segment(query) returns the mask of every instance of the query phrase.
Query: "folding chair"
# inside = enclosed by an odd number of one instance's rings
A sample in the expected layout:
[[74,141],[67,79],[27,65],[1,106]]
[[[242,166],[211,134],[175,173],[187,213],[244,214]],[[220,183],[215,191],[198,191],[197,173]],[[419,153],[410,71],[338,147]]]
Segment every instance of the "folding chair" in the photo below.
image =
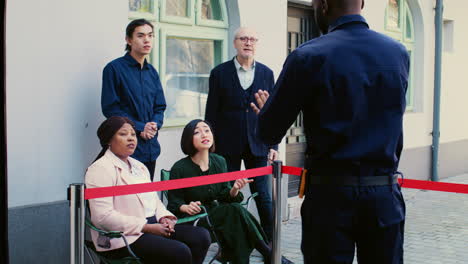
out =
[[[224,263],[228,263],[217,258],[220,256],[221,252],[222,249],[218,239],[217,238],[215,231],[214,233],[214,228],[208,216],[207,209],[203,206],[199,206],[202,210],[202,212],[196,215],[191,216],[183,218],[179,218],[177,221],[177,224],[180,224],[193,222],[193,226],[197,226],[199,221],[199,220],[204,219],[207,223],[210,231],[214,239],[218,246],[218,250],[217,252],[209,262],[209,264],[210,264],[215,260],[217,260],[224,264]],[[162,169],[161,172],[161,181],[169,180],[170,178],[170,171]],[[167,191],[163,191],[163,202],[165,198],[165,200],[168,201],[168,193]]]
[[[227,262],[218,258],[220,256],[222,249],[219,241],[216,236],[215,230],[209,219],[208,214],[204,206],[200,206],[202,209],[203,213],[198,214],[193,216],[187,217],[180,219],[178,219],[177,223],[185,223],[193,221],[193,225],[196,226],[199,220],[204,218],[208,225],[211,233],[213,237],[218,245],[218,250],[214,257],[210,260],[210,264],[216,259],[222,263],[227,263]],[[248,210],[250,206],[252,199],[258,195],[258,193],[254,193],[249,197],[247,198],[245,202],[239,203],[243,206]],[[170,171],[162,169],[161,172],[161,181],[170,180]],[[168,195],[167,191],[163,191],[163,199],[168,200]]]
[[134,253],[131,249],[125,237],[121,231],[106,231],[98,228],[94,226],[88,217],[85,220],[86,226],[98,232],[102,236],[108,237],[110,239],[115,239],[119,238],[123,239],[129,254],[129,256],[124,258],[118,259],[110,259],[105,257],[98,251],[96,249],[93,242],[89,240],[85,240],[85,248],[88,255],[90,259],[93,264],[97,264],[94,258],[91,253],[92,251],[96,257],[97,256],[98,260],[105,264],[143,264],[140,260]]

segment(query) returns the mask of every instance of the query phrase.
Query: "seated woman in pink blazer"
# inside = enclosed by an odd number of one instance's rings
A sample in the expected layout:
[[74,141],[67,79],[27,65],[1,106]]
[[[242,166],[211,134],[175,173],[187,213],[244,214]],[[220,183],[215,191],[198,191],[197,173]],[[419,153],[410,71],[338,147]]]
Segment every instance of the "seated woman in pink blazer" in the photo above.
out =
[[[177,218],[168,211],[155,192],[93,199],[89,200],[92,221],[98,228],[115,231],[123,231],[131,248],[144,263],[202,264],[211,242],[209,233],[205,228],[188,225],[176,225]],[[87,170],[85,180],[87,188],[91,188],[144,183],[150,183],[150,176],[148,170],[144,164],[130,157],[134,152],[137,145],[137,138],[133,122],[126,117],[111,117],[100,125],[97,133],[103,148],[94,162]],[[119,258],[127,256],[128,252],[122,239],[113,239],[107,240],[91,229],[91,235],[97,250],[106,256],[112,258]]]

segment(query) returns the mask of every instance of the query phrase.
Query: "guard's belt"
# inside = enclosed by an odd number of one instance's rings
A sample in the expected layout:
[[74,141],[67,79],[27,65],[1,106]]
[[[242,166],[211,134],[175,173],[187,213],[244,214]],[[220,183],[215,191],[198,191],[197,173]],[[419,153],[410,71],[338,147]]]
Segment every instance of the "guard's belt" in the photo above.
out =
[[398,175],[374,176],[365,176],[361,177],[349,176],[318,176],[308,175],[307,180],[306,180],[308,184],[319,185],[329,185],[352,186],[373,186],[392,185],[397,183]]

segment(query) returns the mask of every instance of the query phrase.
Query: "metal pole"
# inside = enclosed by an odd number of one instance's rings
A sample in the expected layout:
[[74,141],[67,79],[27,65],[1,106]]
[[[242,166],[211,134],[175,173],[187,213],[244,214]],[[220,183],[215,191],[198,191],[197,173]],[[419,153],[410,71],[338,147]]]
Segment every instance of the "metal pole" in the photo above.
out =
[[440,114],[441,80],[442,49],[442,40],[443,8],[443,0],[436,0],[435,17],[435,56],[434,89],[433,122],[433,128],[432,135],[433,139],[432,148],[432,175],[431,179],[436,182],[439,181],[438,168],[439,145],[440,131]]
[[85,208],[84,193],[85,185],[81,183],[70,184],[69,190],[70,210],[70,264],[84,264],[84,226]]
[[281,209],[281,200],[282,198],[281,193],[281,189],[282,183],[281,185],[282,171],[281,173],[282,166],[282,162],[277,160],[272,163],[273,169],[273,176],[274,176],[272,192],[273,194],[273,211],[274,219],[273,223],[272,252],[272,264],[281,264],[281,246],[280,248],[281,240],[280,242],[281,234],[281,223],[282,219],[281,214],[282,210]]
[[[7,102],[6,95],[6,78],[2,78],[5,80],[1,82],[1,95],[2,105],[1,107],[3,111],[1,115],[2,117],[1,125],[2,127],[0,132],[2,144],[0,158],[0,198],[0,263],[9,263],[9,259],[8,218],[8,171],[7,166],[8,168],[7,139],[7,116],[12,117],[11,113],[7,114],[7,103],[14,104],[11,99]],[[2,23],[3,21],[2,39],[5,39],[6,35],[6,1],[1,1],[1,7],[3,16]],[[6,65],[6,42],[2,40],[2,44],[0,49],[3,65]],[[6,66],[2,71],[3,76],[6,77]],[[13,192],[13,188],[9,191]]]

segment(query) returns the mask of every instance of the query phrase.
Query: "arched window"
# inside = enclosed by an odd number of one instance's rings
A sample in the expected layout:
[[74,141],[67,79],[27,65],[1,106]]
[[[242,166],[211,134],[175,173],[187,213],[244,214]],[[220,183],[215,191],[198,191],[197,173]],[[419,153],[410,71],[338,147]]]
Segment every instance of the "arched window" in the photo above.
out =
[[144,18],[154,22],[156,38],[154,42],[153,52],[150,59],[152,64],[158,69],[167,102],[167,109],[165,113],[165,126],[177,126],[184,125],[191,119],[204,117],[208,88],[208,80],[211,69],[227,59],[228,18],[225,0],[129,0],[129,19]]
[[410,56],[410,74],[408,82],[408,88],[406,96],[407,102],[407,110],[412,110],[414,106],[414,86],[413,82],[414,78],[414,72],[413,67],[414,63],[414,50],[415,46],[414,27],[413,16],[406,0],[388,0],[388,4],[386,9],[385,22],[385,28],[386,34],[401,42],[406,48]]

